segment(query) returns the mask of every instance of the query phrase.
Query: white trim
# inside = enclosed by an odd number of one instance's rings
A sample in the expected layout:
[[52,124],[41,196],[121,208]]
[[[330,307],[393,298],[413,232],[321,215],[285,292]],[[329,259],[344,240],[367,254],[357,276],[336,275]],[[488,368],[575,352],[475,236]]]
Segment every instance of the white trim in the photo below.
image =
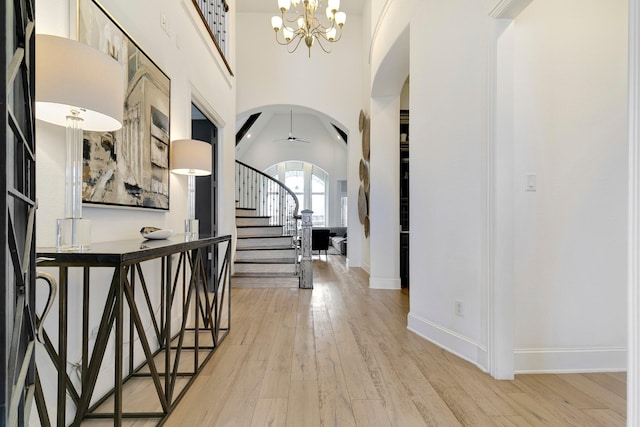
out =
[[[499,52],[498,47],[499,40],[514,18],[533,0],[500,0],[490,13],[492,18],[488,47],[487,102],[487,136],[485,182],[485,247],[483,297],[485,304],[485,315],[487,354],[487,371],[496,379],[512,379],[514,374],[513,347],[513,334],[515,319],[513,308],[514,283],[513,278],[513,196],[509,186],[513,179],[513,163],[511,154],[513,150],[513,135],[503,135],[499,139],[499,130],[504,129],[509,122],[504,121],[513,119],[499,116],[499,88],[506,88],[512,77],[506,76],[506,82],[498,79]],[[503,52],[511,56],[513,52]]]
[[[370,275],[370,264],[368,263],[361,263],[360,269],[361,267],[366,273]],[[356,267],[358,266],[354,266],[352,267]]]
[[489,14],[490,17],[500,19],[514,19],[534,0],[499,0]]
[[484,372],[487,372],[486,366],[487,358],[487,349],[476,341],[436,323],[411,313],[407,316],[408,322],[407,329],[415,333],[438,346],[450,352],[476,366]]
[[399,278],[395,279],[382,278],[378,278],[370,277],[369,282],[369,288],[374,289],[381,289],[394,290],[401,289],[401,282]]
[[386,15],[391,6],[392,0],[386,0],[375,26],[373,33],[371,37],[370,47],[369,51],[368,64],[371,64],[373,52],[373,47],[374,45],[383,22]]
[[204,95],[194,86],[193,82],[191,82],[191,102],[211,121],[217,126],[220,133],[226,125],[226,121],[222,117],[212,106],[208,101]]
[[514,350],[515,362],[515,372],[519,374],[528,373],[575,373],[598,372],[626,372],[626,365],[627,349],[620,347],[600,347],[598,348],[534,348],[518,349]]
[[496,323],[496,314],[497,308],[495,293],[499,285],[496,281],[497,259],[497,252],[496,243],[499,237],[496,224],[497,208],[495,195],[497,166],[496,161],[496,153],[497,137],[496,132],[498,116],[497,111],[497,80],[498,68],[497,64],[498,52],[498,39],[499,35],[495,34],[497,23],[493,19],[488,49],[487,102],[487,146],[485,159],[486,163],[485,168],[486,201],[485,208],[486,215],[485,222],[485,278],[484,285],[486,309],[486,340],[488,352],[487,369],[490,375],[497,378],[499,367],[499,358],[496,351],[499,347],[497,333],[499,327]]
[[640,176],[640,81],[638,73],[640,72],[640,0],[629,0],[629,26],[628,31],[629,45],[628,49],[629,117],[628,130],[629,134],[628,233],[629,237],[628,246],[628,323],[627,408],[627,426],[640,426],[640,296]]

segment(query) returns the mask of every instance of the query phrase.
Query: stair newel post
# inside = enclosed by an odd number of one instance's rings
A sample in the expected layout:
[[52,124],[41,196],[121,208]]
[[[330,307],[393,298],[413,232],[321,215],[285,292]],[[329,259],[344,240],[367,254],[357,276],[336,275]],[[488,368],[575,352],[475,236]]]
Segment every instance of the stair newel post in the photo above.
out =
[[306,209],[301,211],[302,219],[302,224],[301,222],[302,231],[301,250],[302,250],[300,267],[301,269],[301,273],[300,288],[309,289],[313,289],[313,272],[312,247],[312,216],[313,210]]

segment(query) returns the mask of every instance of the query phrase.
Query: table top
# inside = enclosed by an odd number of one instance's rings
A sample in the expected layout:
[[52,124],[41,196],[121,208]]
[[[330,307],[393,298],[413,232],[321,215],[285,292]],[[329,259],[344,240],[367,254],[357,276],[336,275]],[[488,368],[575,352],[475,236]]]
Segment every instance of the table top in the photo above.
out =
[[70,250],[58,251],[56,247],[36,247],[38,265],[45,266],[49,265],[88,266],[111,266],[136,263],[177,253],[231,240],[231,235],[216,236],[201,235],[197,238],[188,238],[183,234],[178,234],[165,239],[151,240],[142,238],[103,242],[92,242],[90,249],[86,250]]

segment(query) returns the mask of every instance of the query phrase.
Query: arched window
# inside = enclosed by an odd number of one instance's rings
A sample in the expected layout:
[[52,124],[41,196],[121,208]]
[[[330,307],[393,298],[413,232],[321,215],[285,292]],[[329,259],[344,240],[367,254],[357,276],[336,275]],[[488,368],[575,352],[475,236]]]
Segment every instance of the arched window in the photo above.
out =
[[328,179],[328,175],[326,171],[319,167],[310,163],[299,161],[285,161],[270,167],[264,172],[268,175],[282,182],[294,192],[298,198],[301,209],[310,209],[313,211],[312,220],[314,226],[326,226],[328,222],[327,214],[328,210],[327,183]]

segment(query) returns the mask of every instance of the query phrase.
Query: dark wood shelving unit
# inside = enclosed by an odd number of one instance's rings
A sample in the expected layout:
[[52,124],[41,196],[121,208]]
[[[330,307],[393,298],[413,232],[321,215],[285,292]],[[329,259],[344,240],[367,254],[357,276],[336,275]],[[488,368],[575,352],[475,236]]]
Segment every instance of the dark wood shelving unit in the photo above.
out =
[[409,116],[409,110],[400,110],[400,127],[399,138],[400,142],[399,146],[400,152],[400,222],[401,226],[400,239],[400,271],[401,285],[404,289],[409,287],[409,196]]

